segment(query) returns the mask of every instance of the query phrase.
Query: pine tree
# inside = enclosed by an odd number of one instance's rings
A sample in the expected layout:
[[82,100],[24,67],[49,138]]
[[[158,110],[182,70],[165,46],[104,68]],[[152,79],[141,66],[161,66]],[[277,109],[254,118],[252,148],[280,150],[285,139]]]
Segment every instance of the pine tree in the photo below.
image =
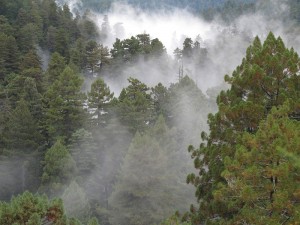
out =
[[7,49],[6,53],[5,63],[7,70],[8,74],[11,73],[17,73],[19,70],[19,66],[20,60],[19,62],[20,53],[17,44],[16,39],[12,36],[8,36],[7,42],[6,43]]
[[43,168],[42,181],[41,191],[45,191],[50,195],[56,195],[62,192],[64,186],[68,184],[73,176],[76,168],[76,165],[72,157],[66,147],[62,144],[59,139],[51,148],[47,150],[43,164]]
[[208,113],[214,111],[212,105],[193,80],[187,76],[183,76],[177,83],[171,85],[168,91],[168,99],[165,105],[163,106],[166,110],[168,121],[171,124],[175,124],[177,128],[181,133],[182,143],[182,147],[187,146],[192,143],[194,144],[198,143],[199,138],[200,134],[203,130],[207,130],[206,122]]
[[69,44],[70,42],[68,34],[66,29],[61,28],[56,31],[55,36],[54,51],[59,53],[62,56],[66,58],[66,60],[69,60],[70,54],[69,48],[70,48]]
[[[50,224],[77,225],[81,225],[81,223],[74,219],[68,219],[65,213],[63,204],[62,200],[58,199],[54,199],[50,200],[44,195],[34,195],[31,193],[26,191],[24,193],[12,198],[9,202],[0,202],[0,224],[6,225],[11,224],[18,224],[39,225]],[[93,219],[91,225],[98,225],[97,220]]]
[[165,123],[164,118],[160,116],[154,127],[142,134],[141,135],[138,131],[133,139],[125,158],[113,192],[109,199],[109,205],[112,210],[109,219],[112,224],[156,224],[160,222],[165,218],[171,215],[176,209],[182,211],[186,209],[191,198],[190,193],[186,191],[185,176],[182,172],[184,168],[179,152],[177,148],[178,144],[175,139],[177,133],[168,128]]
[[156,57],[163,56],[165,53],[166,55],[166,50],[164,46],[161,41],[157,38],[156,38],[152,40],[151,41],[151,54]]
[[95,41],[89,41],[86,46],[86,66],[93,76],[99,72],[100,72],[104,65],[108,63],[109,62],[108,55],[109,57],[109,52],[107,48],[102,45],[97,44]]
[[95,123],[93,123],[93,125],[100,126],[101,123],[105,123],[105,120],[102,119],[104,115],[102,114],[108,114],[107,110],[107,106],[108,106],[113,97],[113,93],[111,93],[109,88],[105,82],[100,78],[99,78],[93,82],[91,86],[91,90],[88,94],[88,99],[89,111],[93,110],[95,112],[91,114],[93,120],[98,121]]
[[151,44],[150,35],[145,33],[144,34],[140,34],[136,36],[140,43],[140,45],[142,49],[142,53],[145,54],[149,54],[151,51]]
[[81,180],[80,184],[85,182],[85,178],[86,179],[88,175],[90,175],[97,164],[98,163],[96,159],[99,157],[96,157],[98,148],[96,144],[92,135],[93,134],[89,132],[84,129],[80,129],[75,132],[72,135],[70,142],[69,148],[73,159],[75,160],[77,169],[77,175],[79,176],[78,180]]
[[219,111],[215,115],[210,114],[208,118],[210,130],[210,134],[203,133],[202,138],[206,143],[201,144],[199,149],[194,149],[191,145],[190,150],[195,162],[195,167],[198,171],[198,175],[192,174],[188,176],[188,181],[194,184],[197,188],[196,195],[200,204],[199,211],[195,207],[191,208],[193,213],[192,217],[195,223],[200,223],[206,221],[211,221],[215,216],[229,219],[236,213],[236,209],[231,209],[223,202],[218,201],[214,198],[213,194],[219,185],[226,183],[226,181],[222,175],[225,157],[233,158],[236,152],[235,149],[244,131],[254,135],[259,127],[259,122],[267,116],[273,106],[280,106],[287,98],[291,100],[291,112],[297,112],[299,105],[299,80],[298,70],[299,58],[293,49],[286,49],[280,37],[276,39],[271,32],[262,46],[261,42],[257,36],[253,43],[247,50],[246,56],[243,60],[241,65],[233,72],[232,77],[225,76],[225,80],[232,86],[228,91],[222,91],[218,97],[217,102]]
[[29,109],[34,118],[37,119],[41,118],[42,108],[42,96],[38,91],[35,79],[29,77],[24,80],[24,85],[22,97],[28,104]]
[[66,213],[69,217],[73,217],[81,220],[85,220],[89,216],[89,212],[90,208],[88,200],[84,191],[75,181],[72,181],[68,187],[65,190],[61,197],[64,203],[64,205],[66,209]]
[[193,47],[193,42],[191,38],[186,38],[184,41],[183,46],[182,55],[185,59],[189,59],[192,55]]
[[122,122],[128,126],[134,132],[137,130],[142,131],[147,125],[155,120],[154,115],[154,108],[150,93],[148,92],[149,88],[143,83],[137,79],[133,78],[129,78],[128,80],[130,84],[127,88],[123,89],[121,93],[120,93],[118,106],[119,112]]
[[84,96],[81,92],[81,86],[83,81],[70,67],[66,67],[59,77],[48,90],[45,95],[46,105],[46,115],[47,119],[45,124],[51,140],[55,140],[58,136],[64,137],[68,140],[71,136],[74,131],[81,127],[83,123],[84,115],[83,104]]
[[37,54],[35,50],[31,50],[23,56],[22,61],[20,66],[21,74],[25,77],[30,77],[35,79],[35,82],[38,89],[41,94],[43,87],[42,80],[43,82],[42,72],[43,74],[41,66],[42,65],[40,57]]
[[168,106],[170,98],[170,93],[169,93],[167,88],[160,83],[153,88],[151,88],[151,96],[154,102],[154,106],[155,110],[158,115],[161,114],[165,116],[166,118],[168,115]]
[[21,101],[17,103],[15,110],[11,114],[9,118],[8,127],[8,131],[6,135],[10,148],[15,151],[27,153],[35,150],[38,148],[42,138],[40,133],[38,129],[37,122],[34,118],[29,110],[28,106],[24,99],[21,99]]
[[1,33],[6,34],[4,35],[9,35],[13,33],[13,28],[10,24],[8,19],[5,16],[1,15],[0,18],[0,27]]
[[119,39],[117,38],[114,44],[113,43],[113,47],[110,52],[113,58],[115,59],[119,58],[123,58],[124,50],[123,46],[123,42]]
[[66,66],[64,57],[62,57],[59,53],[55,52],[51,55],[51,58],[49,62],[47,71],[46,76],[47,82],[50,86],[51,85],[57,80],[58,80],[59,76],[64,70]]
[[86,60],[87,62],[85,51],[85,44],[83,39],[81,38],[77,39],[77,40],[75,44],[75,47],[71,49],[70,58],[70,62],[76,65],[81,70],[83,70],[86,66]]
[[7,85],[4,87],[5,95],[6,99],[9,100],[10,107],[14,109],[16,106],[17,102],[21,100],[23,92],[22,90],[24,85],[25,79],[25,77],[20,75],[15,74],[11,74],[9,77]]
[[26,25],[19,30],[18,41],[19,46],[21,51],[24,53],[25,53],[35,48],[35,46],[39,43],[39,39],[40,39],[42,34],[40,32],[39,28],[36,24],[32,23],[27,23]]
[[298,177],[299,168],[295,167],[292,161],[281,152],[300,156],[300,125],[299,121],[288,119],[289,108],[286,104],[278,109],[273,108],[267,119],[260,123],[258,131],[254,134],[244,133],[242,137],[241,144],[236,147],[236,151],[233,158],[226,157],[224,161],[225,169],[221,175],[226,180],[226,184],[220,184],[217,190],[213,194],[216,200],[224,203],[230,210],[235,212],[233,219],[226,222],[229,224],[243,223],[260,224],[280,224],[288,222],[293,223],[300,220],[299,205],[295,202],[299,201],[300,196],[299,194],[300,186],[297,181]]
[[4,88],[0,86],[0,96],[2,97],[0,103],[0,155],[3,154],[4,151],[7,147],[7,142],[6,137],[5,137],[8,130],[8,123],[9,119],[12,109],[9,103],[9,101],[7,97],[5,95],[5,90]]
[[13,36],[7,35],[0,33],[0,80],[2,80],[3,81],[5,77],[11,73],[15,73],[19,71],[19,63],[20,63],[19,59],[20,53],[15,39]]

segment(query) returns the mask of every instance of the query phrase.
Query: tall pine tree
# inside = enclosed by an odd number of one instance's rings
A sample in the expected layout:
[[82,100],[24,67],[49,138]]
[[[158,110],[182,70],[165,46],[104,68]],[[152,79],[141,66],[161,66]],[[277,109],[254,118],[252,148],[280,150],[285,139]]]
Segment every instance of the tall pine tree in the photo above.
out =
[[58,79],[49,88],[45,95],[46,103],[46,127],[48,132],[50,136],[50,140],[54,140],[56,138],[60,136],[69,139],[74,131],[80,128],[83,123],[84,116],[83,101],[85,96],[81,91],[81,86],[83,82],[82,78],[77,74],[69,67],[66,67],[63,72],[59,75]]
[[208,118],[210,130],[210,134],[203,133],[202,138],[206,143],[201,144],[199,149],[195,149],[191,146],[189,149],[195,161],[195,167],[199,172],[196,174],[190,174],[187,181],[194,184],[197,188],[196,195],[200,205],[199,209],[192,207],[192,218],[195,223],[211,222],[216,218],[230,219],[233,215],[237,213],[236,208],[231,208],[223,202],[216,200],[213,194],[216,190],[218,185],[227,183],[222,175],[225,157],[233,158],[236,152],[235,149],[245,131],[251,134],[257,133],[259,122],[267,116],[273,106],[281,106],[286,99],[291,99],[291,111],[297,114],[300,106],[299,97],[299,89],[300,77],[298,73],[300,61],[298,56],[293,49],[286,49],[281,38],[275,38],[271,32],[265,41],[262,45],[258,37],[256,37],[253,43],[247,50],[246,56],[243,60],[241,65],[233,72],[232,77],[225,76],[225,80],[232,86],[229,90],[221,92],[217,99],[218,107],[218,111],[215,115],[210,114]]

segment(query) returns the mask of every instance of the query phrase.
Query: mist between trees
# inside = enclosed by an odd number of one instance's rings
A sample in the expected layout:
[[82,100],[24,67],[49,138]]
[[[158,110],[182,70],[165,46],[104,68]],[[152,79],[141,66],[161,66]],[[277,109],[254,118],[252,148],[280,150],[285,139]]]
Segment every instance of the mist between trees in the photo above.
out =
[[297,54],[299,25],[294,10],[300,6],[292,2],[268,1],[213,1],[204,8],[215,16],[204,14],[201,5],[191,13],[188,8],[183,9],[177,1],[165,2],[165,7],[139,4],[140,8],[130,6],[134,1],[110,4],[102,0],[97,3],[101,10],[86,8],[96,2],[88,1],[23,0],[14,2],[4,1],[0,3],[0,199],[0,224],[89,224],[135,225],[150,224],[281,224],[299,221],[299,119],[299,58]]

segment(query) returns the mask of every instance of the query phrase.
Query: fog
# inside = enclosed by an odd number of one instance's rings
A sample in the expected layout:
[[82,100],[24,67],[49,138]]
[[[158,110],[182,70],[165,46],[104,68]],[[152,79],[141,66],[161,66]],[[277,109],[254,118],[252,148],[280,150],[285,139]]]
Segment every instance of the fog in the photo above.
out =
[[[128,77],[134,77],[152,87],[160,83],[167,87],[179,81],[180,76],[187,75],[193,79],[196,85],[202,92],[196,92],[197,96],[192,100],[194,92],[179,92],[176,103],[172,106],[175,112],[167,118],[173,138],[176,137],[178,152],[170,152],[170,159],[173,153],[184,165],[176,184],[185,185],[185,175],[192,171],[193,163],[187,151],[189,143],[199,147],[201,131],[208,131],[207,118],[208,113],[217,111],[215,99],[220,90],[228,88],[224,83],[224,74],[230,74],[241,63],[247,49],[256,35],[263,41],[271,30],[276,36],[280,35],[288,47],[294,47],[296,51],[300,49],[300,37],[297,29],[293,29],[294,23],[288,19],[289,7],[282,1],[266,1],[262,0],[257,3],[255,12],[235,18],[229,25],[216,16],[214,20],[208,22],[185,9],[145,11],[123,3],[115,3],[109,11],[103,14],[91,11],[88,15],[89,19],[96,23],[100,35],[96,41],[111,49],[116,39],[126,39],[139,34],[149,34],[151,39],[158,38],[164,45],[167,53],[155,58],[146,59],[142,56],[130,64],[122,64],[120,69],[107,69],[99,72],[98,76],[104,79],[117,98],[122,89],[128,86]],[[134,135],[120,120],[115,114],[117,112],[108,112],[111,117],[103,127],[100,126],[91,131],[82,131],[88,138],[79,141],[68,147],[77,165],[86,161],[93,166],[93,170],[76,176],[64,194],[67,210],[72,215],[73,200],[77,196],[68,195],[68,192],[85,192],[81,199],[89,201],[98,216],[102,217],[104,224],[108,224],[108,217],[114,213],[109,206],[109,196],[115,191],[114,185],[122,187],[118,180],[122,180],[121,171],[128,150]],[[25,179],[27,171],[34,170],[36,174],[41,174],[41,168],[32,168],[25,163],[21,164],[19,159],[13,159],[0,167],[0,174],[9,171],[18,178],[18,182],[11,176],[5,180],[1,180],[0,188],[7,190],[9,186],[18,186],[14,192],[21,192],[30,181],[39,182],[31,178]],[[185,38],[189,38],[200,43],[199,53],[193,53],[190,57],[177,59],[173,53],[176,48],[182,49]],[[83,15],[82,4],[79,0],[58,0],[59,5],[67,3],[73,13],[78,11]],[[187,195],[185,200],[194,201],[194,191],[192,187],[187,187]],[[49,55],[39,50],[44,62],[43,69],[46,69]],[[84,90],[88,90],[92,81],[87,77]],[[188,210],[189,204],[178,206]],[[177,167],[177,162],[172,162],[173,166]],[[137,168],[142,174],[144,169]],[[26,161],[35,162],[32,158]],[[172,197],[176,198],[176,194]]]
[[[216,112],[215,98],[220,90],[227,88],[223,81],[225,73],[231,75],[233,71],[241,62],[247,49],[256,35],[263,41],[271,30],[276,36],[280,35],[289,47],[294,46],[296,50],[299,49],[299,38],[291,28],[294,24],[286,18],[290,9],[281,1],[258,1],[255,12],[235,18],[229,25],[216,16],[214,20],[209,22],[191,13],[185,9],[166,10],[162,9],[152,12],[142,10],[123,3],[115,3],[107,13],[101,14],[94,12],[89,14],[90,19],[96,23],[101,36],[97,41],[111,49],[117,37],[122,40],[141,34],[149,34],[151,39],[157,38],[164,44],[167,54],[155,59],[146,60],[142,57],[130,65],[124,64],[121,70],[103,72],[99,74],[106,81],[113,92],[118,96],[122,88],[128,86],[127,78],[134,77],[152,87],[161,82],[167,87],[172,83],[178,82],[180,67],[183,74],[192,78],[205,95],[212,98],[208,100],[203,97],[200,104],[196,104],[187,93],[180,93],[183,95],[178,99],[177,110],[171,124],[181,131],[180,137],[182,141],[181,152],[181,160],[186,160],[186,173],[190,172],[193,165],[186,150],[188,144],[199,145],[201,131],[209,129],[206,123],[208,112]],[[112,183],[122,186],[118,181],[123,179],[115,169],[122,169],[122,160],[125,156],[130,143],[128,133],[124,136],[117,134],[113,136],[99,132],[97,138],[103,142],[102,165],[90,175],[86,183],[86,189],[91,198],[99,198],[104,208],[110,205],[108,196],[113,192]],[[188,58],[175,59],[173,52],[177,48],[183,49],[183,42],[187,38],[200,42],[200,47],[205,53],[199,57],[194,54]],[[110,139],[119,140],[126,136],[126,142],[109,142]],[[72,0],[70,6],[74,12],[78,5]],[[120,152],[114,151],[114,146],[119,146]],[[188,198],[193,199],[193,190]],[[188,204],[182,207],[188,209]],[[180,182],[184,183],[182,176]],[[121,129],[126,129],[119,124]],[[101,189],[101,193],[96,191]]]
[[[186,37],[196,38],[199,34],[203,40],[215,39],[217,32],[217,28],[218,24],[212,23],[214,24],[208,23],[193,15],[186,10],[173,9],[175,11],[164,11],[164,10],[153,12],[144,12],[131,6],[119,3],[114,3],[111,10],[106,15],[108,16],[109,22],[112,28],[112,35],[104,41],[104,45],[112,46],[116,38],[122,39],[144,33],[150,34],[151,38],[157,38],[163,42],[169,54],[172,55],[174,50],[182,45],[183,42]],[[96,14],[96,21],[100,28],[103,21],[104,15],[100,14]],[[119,32],[121,28],[124,32]]]
[[[185,9],[163,10],[163,9],[153,12],[146,12],[128,5],[120,3],[114,3],[111,9],[106,14],[99,14],[95,13],[91,14],[91,19],[96,22],[101,34],[103,22],[105,24],[104,17],[107,15],[109,26],[109,32],[106,39],[99,39],[98,41],[111,48],[116,38],[125,39],[135,35],[145,33],[149,34],[152,39],[157,38],[163,43],[167,50],[168,55],[173,59],[173,52],[177,47],[182,49],[182,44],[186,37],[199,40],[201,47],[207,48],[207,59],[203,65],[195,67],[192,62],[188,65],[184,65],[185,73],[194,79],[203,92],[212,87],[222,84],[224,75],[229,74],[240,64],[245,54],[246,49],[251,43],[255,36],[259,36],[263,42],[267,35],[271,30],[276,36],[280,35],[290,48],[292,45],[296,50],[299,49],[299,38],[293,34],[289,28],[293,26],[293,22],[284,20],[288,16],[289,9],[284,3],[284,1],[262,1],[257,3],[256,12],[252,14],[243,15],[235,19],[229,25],[222,21],[218,16],[211,22],[206,21],[199,16],[196,16]],[[144,74],[131,73],[131,76],[135,76],[150,85],[162,82],[166,85],[176,82],[177,77],[176,75],[179,65],[174,67],[174,64],[168,74],[164,73],[157,73],[157,71]],[[120,93],[117,87],[123,86],[124,78],[121,83],[110,83],[116,93]],[[147,65],[143,62],[141,72],[150,71],[144,69]],[[149,65],[153,71],[155,69],[154,65]]]

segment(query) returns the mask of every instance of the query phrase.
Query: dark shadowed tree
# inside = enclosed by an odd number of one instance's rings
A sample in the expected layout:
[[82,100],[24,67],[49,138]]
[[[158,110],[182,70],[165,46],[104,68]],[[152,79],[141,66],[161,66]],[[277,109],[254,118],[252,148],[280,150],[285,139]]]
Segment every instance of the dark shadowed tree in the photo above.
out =
[[39,132],[37,122],[30,112],[27,102],[22,98],[17,104],[16,108],[11,114],[9,118],[8,127],[7,137],[8,144],[12,150],[27,153],[36,150],[41,142],[42,137]]

